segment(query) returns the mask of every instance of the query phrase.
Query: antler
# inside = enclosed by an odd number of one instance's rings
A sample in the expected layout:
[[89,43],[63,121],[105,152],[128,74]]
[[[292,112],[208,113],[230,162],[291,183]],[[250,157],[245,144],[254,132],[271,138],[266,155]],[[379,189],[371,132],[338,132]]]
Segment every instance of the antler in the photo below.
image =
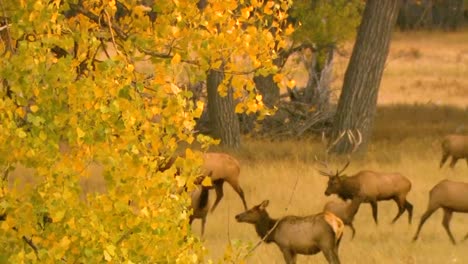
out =
[[316,155],[315,156],[315,161],[324,167],[328,170],[328,172],[321,170],[317,168],[316,168],[319,173],[324,176],[330,177],[334,175],[332,171],[330,169],[327,162],[322,161],[318,159]]
[[[351,161],[351,156],[350,158],[351,153],[356,152],[359,146],[362,142],[362,135],[358,129],[356,129],[356,134],[350,129],[349,129],[342,132],[331,144],[327,144],[325,137],[325,133],[322,131],[322,143],[327,147],[325,152],[326,156],[326,161],[319,161],[316,155],[314,159],[329,171],[324,171],[317,169],[321,175],[330,177],[339,175],[345,171],[349,165]],[[327,162],[329,153],[332,147],[333,147],[346,135],[349,141],[353,147],[351,151],[347,156],[347,162],[342,169],[336,170],[336,173],[333,173],[330,169]]]

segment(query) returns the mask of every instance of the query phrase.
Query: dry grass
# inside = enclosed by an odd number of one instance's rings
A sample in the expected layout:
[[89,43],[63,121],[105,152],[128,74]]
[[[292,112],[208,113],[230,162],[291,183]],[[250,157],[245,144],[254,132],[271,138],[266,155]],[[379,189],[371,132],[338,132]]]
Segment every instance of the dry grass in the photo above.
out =
[[[458,246],[453,246],[441,225],[441,213],[437,212],[426,224],[417,243],[410,242],[420,218],[426,207],[430,188],[444,178],[468,182],[468,167],[464,161],[460,161],[454,170],[438,168],[440,156],[440,137],[463,125],[468,129],[468,61],[467,32],[453,33],[396,33],[391,52],[383,78],[373,139],[367,156],[360,160],[354,160],[347,171],[353,173],[363,168],[385,171],[397,171],[406,175],[414,184],[408,198],[414,205],[414,224],[408,225],[406,214],[394,226],[389,223],[397,211],[394,202],[379,203],[379,215],[380,223],[377,227],[372,221],[370,207],[364,204],[355,220],[356,238],[350,242],[350,231],[346,231],[339,251],[343,263],[409,264],[416,263],[466,263],[468,256],[466,249],[468,241]],[[270,200],[269,212],[274,218],[289,214],[305,215],[320,212],[325,202],[332,198],[324,196],[326,178],[319,176],[313,166],[313,156],[323,151],[317,138],[284,141],[262,141],[245,139],[243,149],[234,154],[242,163],[241,180],[249,206],[257,204],[266,198]],[[254,244],[259,240],[252,226],[235,222],[234,215],[243,211],[242,204],[236,193],[226,184],[224,198],[214,213],[209,215],[204,242],[212,259],[221,261],[229,240],[240,240]],[[250,263],[284,263],[279,251],[275,245],[260,245],[246,261]],[[452,223],[452,230],[456,238],[461,239],[468,231],[468,215],[455,214]],[[322,254],[298,257],[298,263],[326,263]],[[341,75],[346,64],[346,58],[340,57],[337,62],[337,79],[334,83],[334,87],[340,87]],[[95,181],[85,182],[83,187],[91,189],[99,187],[103,182]],[[195,234],[200,232],[198,219],[193,226]],[[336,167],[343,165],[341,160],[331,164]]]
[[[413,187],[408,198],[414,205],[413,224],[409,226],[406,213],[394,226],[389,223],[398,210],[393,202],[379,202],[379,226],[373,223],[370,206],[363,204],[355,220],[356,238],[351,242],[349,228],[345,233],[340,249],[342,263],[406,263],[465,263],[468,256],[466,249],[467,241],[458,246],[453,246],[441,224],[443,213],[437,212],[426,223],[416,244],[411,241],[420,218],[427,206],[429,190],[439,181],[446,178],[468,182],[468,167],[465,161],[459,161],[454,170],[447,168],[439,169],[440,151],[440,139],[442,135],[453,132],[464,125],[467,133],[468,123],[468,63],[467,32],[449,33],[428,32],[424,33],[396,33],[382,82],[378,111],[372,140],[367,157],[352,162],[347,171],[353,173],[363,168],[384,171],[399,171],[412,181]],[[274,217],[280,217],[286,214],[304,215],[320,212],[325,202],[336,197],[325,197],[326,178],[319,176],[313,166],[313,155],[323,152],[318,138],[284,141],[262,141],[245,139],[243,150],[233,154],[240,159],[242,164],[241,183],[244,188],[249,206],[260,203],[264,199],[270,199],[269,213]],[[233,216],[243,210],[241,201],[229,186],[225,186],[225,197],[214,213],[209,215],[204,241],[214,261],[221,260],[229,240],[239,240],[254,244],[259,240],[252,225],[236,223]],[[247,263],[284,263],[281,253],[276,246],[263,244],[246,259]],[[468,215],[455,214],[451,223],[452,231],[459,241],[468,231],[466,224]],[[342,73],[347,62],[346,58],[340,57],[337,62],[337,78],[333,85],[336,89],[341,86]],[[326,263],[322,254],[311,256],[300,256],[297,263]],[[331,164],[336,167],[343,165],[343,161],[337,160]],[[194,222],[194,232],[199,233],[199,223]]]

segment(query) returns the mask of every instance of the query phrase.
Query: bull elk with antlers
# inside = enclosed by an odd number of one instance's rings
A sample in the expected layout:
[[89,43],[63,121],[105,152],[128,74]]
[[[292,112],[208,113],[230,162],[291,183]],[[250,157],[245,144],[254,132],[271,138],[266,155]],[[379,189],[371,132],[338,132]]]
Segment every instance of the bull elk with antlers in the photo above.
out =
[[[384,173],[367,170],[363,170],[349,177],[343,173],[350,164],[350,158],[348,154],[348,160],[344,167],[334,173],[328,167],[328,162],[321,162],[328,171],[319,170],[320,174],[329,178],[325,195],[329,196],[335,194],[345,201],[348,200],[357,201],[361,203],[368,203],[371,205],[374,222],[378,223],[378,210],[377,201],[394,200],[398,207],[398,212],[391,223],[393,223],[407,210],[410,224],[412,219],[413,205],[407,201],[406,197],[411,189],[411,183],[408,178],[398,173]],[[349,131],[347,131],[348,135],[354,145],[353,152],[357,149],[357,147],[361,142],[362,138],[359,132],[357,138]],[[344,135],[343,133],[340,137]]]

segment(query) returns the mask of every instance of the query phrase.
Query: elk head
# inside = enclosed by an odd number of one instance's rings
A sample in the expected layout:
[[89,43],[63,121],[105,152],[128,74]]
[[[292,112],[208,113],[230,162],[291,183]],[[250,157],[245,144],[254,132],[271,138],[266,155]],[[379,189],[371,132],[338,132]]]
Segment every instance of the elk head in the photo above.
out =
[[342,185],[343,179],[348,176],[342,174],[350,164],[350,154],[348,154],[347,159],[347,163],[340,169],[334,172],[329,168],[328,163],[328,157],[330,149],[336,144],[338,143],[341,138],[345,135],[347,135],[349,140],[353,146],[351,153],[355,152],[362,141],[362,136],[358,129],[357,132],[357,138],[351,130],[346,130],[348,131],[343,131],[340,135],[334,142],[330,144],[326,144],[324,134],[322,134],[322,140],[327,148],[326,149],[326,161],[319,161],[317,157],[315,156],[316,161],[322,165],[326,170],[317,169],[320,174],[329,178],[328,184],[325,193],[328,196],[332,194],[339,194],[343,189]]
[[258,222],[262,217],[265,213],[265,209],[268,205],[269,204],[269,200],[264,200],[261,204],[257,205],[250,209],[246,211],[235,216],[235,218],[238,222],[242,222],[254,224]]

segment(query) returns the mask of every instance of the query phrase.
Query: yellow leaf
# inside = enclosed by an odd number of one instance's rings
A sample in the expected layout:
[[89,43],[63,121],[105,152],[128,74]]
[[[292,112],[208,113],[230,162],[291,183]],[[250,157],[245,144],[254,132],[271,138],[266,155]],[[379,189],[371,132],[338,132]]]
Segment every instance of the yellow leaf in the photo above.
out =
[[244,105],[242,103],[238,103],[235,108],[235,113],[243,113],[244,111]]
[[176,53],[171,60],[171,63],[172,65],[180,63],[181,59],[181,56],[177,53]]
[[180,88],[176,85],[172,83],[171,84],[171,89],[174,94],[178,94],[180,92]]
[[252,8],[244,8],[241,10],[242,16],[246,19],[248,19],[250,16],[250,9]]
[[280,83],[283,79],[284,78],[283,74],[279,73],[278,73],[274,75],[273,79],[276,83]]
[[285,32],[286,34],[287,35],[291,35],[294,31],[294,29],[291,23],[290,25],[289,23],[288,27]]
[[16,112],[16,114],[20,116],[22,118],[24,118],[26,113],[25,112],[23,108],[22,107],[18,107],[15,112]]
[[81,138],[85,136],[85,132],[78,127],[77,126],[76,130],[78,138]]
[[20,138],[24,138],[28,135],[20,128],[19,127],[16,131],[17,136]]
[[40,131],[39,136],[39,138],[43,141],[45,141],[47,138],[47,134],[42,131]]
[[115,251],[116,247],[113,245],[107,245],[106,247],[106,251],[108,252],[110,256],[115,256]]
[[109,253],[105,250],[104,250],[103,254],[104,252],[104,259],[108,262],[112,261],[112,258]]
[[65,236],[61,239],[60,244],[60,246],[63,248],[68,249],[69,246],[71,242],[69,238],[67,237],[69,236]]
[[149,212],[147,207],[145,207],[141,210],[141,214],[144,216],[148,217],[149,216]]
[[294,88],[296,86],[296,82],[293,78],[292,80],[289,80],[287,84],[288,87],[290,88]]
[[58,211],[56,212],[51,216],[54,223],[59,222],[63,219],[65,214],[65,210],[61,211]]
[[201,182],[202,186],[212,186],[212,182],[210,177],[205,177],[202,182],[202,184]]
[[30,110],[34,113],[36,113],[39,109],[40,108],[36,105],[32,105],[31,107],[30,105]]
[[183,178],[179,176],[176,176],[176,180],[177,184],[178,187],[182,187],[185,186],[186,182],[187,181]]

